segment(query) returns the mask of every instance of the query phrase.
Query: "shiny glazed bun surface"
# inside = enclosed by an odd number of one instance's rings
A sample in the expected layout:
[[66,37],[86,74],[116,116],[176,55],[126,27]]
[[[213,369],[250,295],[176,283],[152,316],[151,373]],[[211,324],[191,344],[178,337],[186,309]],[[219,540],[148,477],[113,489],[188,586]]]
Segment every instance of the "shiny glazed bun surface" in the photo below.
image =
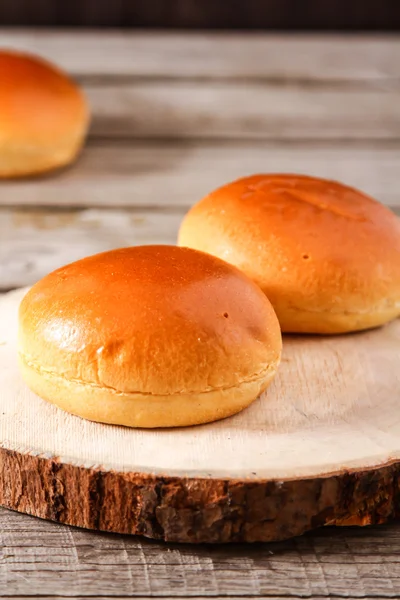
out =
[[194,250],[168,246],[144,246],[116,250],[89,257],[56,270],[33,286],[22,301],[19,314],[19,355],[22,374],[29,387],[40,396],[71,413],[96,421],[139,427],[158,427],[188,425],[207,422],[234,414],[250,404],[267,386],[273,377],[280,361],[281,337],[278,321],[269,301],[257,286],[237,269],[215,257]]
[[89,122],[89,112],[84,96],[76,85],[65,74],[49,63],[35,56],[11,51],[1,50],[0,55],[0,177],[7,178],[33,175],[66,165],[73,161],[82,146]]
[[400,220],[387,208],[359,191],[336,182],[298,175],[276,174],[247,177],[221,187],[203,199],[189,211],[182,224],[178,244],[208,252],[238,267],[258,284],[268,297],[275,309],[283,331],[302,333],[339,333],[365,329],[381,325],[400,315]]

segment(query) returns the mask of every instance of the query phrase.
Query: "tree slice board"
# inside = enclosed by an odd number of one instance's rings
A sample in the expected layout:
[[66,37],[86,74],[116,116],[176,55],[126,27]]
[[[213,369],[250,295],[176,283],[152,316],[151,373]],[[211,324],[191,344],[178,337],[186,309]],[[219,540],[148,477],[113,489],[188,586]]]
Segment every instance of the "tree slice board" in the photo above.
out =
[[0,298],[0,505],[47,519],[87,528],[142,535],[178,542],[202,542],[267,541],[288,538],[322,525],[333,525],[382,523],[400,514],[400,320],[376,330],[352,335],[330,337],[285,336],[281,369],[270,389],[247,409],[236,416],[211,424],[187,428],[159,430],[141,430],[93,423],[68,414],[39,398],[27,389],[19,375],[16,358],[17,309],[25,290],[18,290]]

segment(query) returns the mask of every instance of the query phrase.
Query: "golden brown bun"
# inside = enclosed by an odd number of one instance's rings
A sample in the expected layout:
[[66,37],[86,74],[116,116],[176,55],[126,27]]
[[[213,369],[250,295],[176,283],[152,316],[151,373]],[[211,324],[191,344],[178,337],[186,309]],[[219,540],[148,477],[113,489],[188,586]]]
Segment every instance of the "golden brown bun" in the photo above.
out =
[[267,387],[278,367],[281,351],[281,336],[278,321],[271,305],[259,288],[239,270],[216,258],[197,251],[169,246],[145,246],[115,250],[89,257],[57,270],[34,285],[21,302],[19,316],[19,351],[22,374],[29,387],[40,396],[71,413],[96,421],[139,427],[165,427],[198,424],[232,415],[247,406]]
[[0,177],[5,178],[33,175],[66,165],[74,160],[83,143],[89,120],[89,114],[86,102],[80,90],[67,76],[50,64],[36,57],[12,51],[0,51]]
[[303,176],[279,174],[275,175],[257,175],[241,179],[216,190],[193,207],[183,221],[179,235],[179,245],[203,250],[221,258],[240,268],[260,286],[273,304],[283,332],[316,333],[328,334],[360,330],[378,326],[400,315],[400,221],[391,211],[361,192],[336,182]]

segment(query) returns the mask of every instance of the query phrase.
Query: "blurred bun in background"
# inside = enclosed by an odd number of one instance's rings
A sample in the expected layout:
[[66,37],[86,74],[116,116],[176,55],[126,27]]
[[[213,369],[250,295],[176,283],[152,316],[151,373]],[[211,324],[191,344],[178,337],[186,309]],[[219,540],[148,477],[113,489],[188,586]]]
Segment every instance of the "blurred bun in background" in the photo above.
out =
[[359,191],[336,182],[310,177],[295,175],[278,174],[274,175],[256,175],[238,180],[214,191],[191,209],[181,224],[178,244],[210,253],[238,267],[258,284],[273,304],[283,332],[332,334],[366,329],[382,325],[400,315],[400,220],[387,208]]
[[89,125],[89,112],[87,103],[80,89],[62,72],[54,66],[38,57],[3,49],[0,53],[0,177],[5,178],[34,175],[67,165],[75,159],[82,146]]

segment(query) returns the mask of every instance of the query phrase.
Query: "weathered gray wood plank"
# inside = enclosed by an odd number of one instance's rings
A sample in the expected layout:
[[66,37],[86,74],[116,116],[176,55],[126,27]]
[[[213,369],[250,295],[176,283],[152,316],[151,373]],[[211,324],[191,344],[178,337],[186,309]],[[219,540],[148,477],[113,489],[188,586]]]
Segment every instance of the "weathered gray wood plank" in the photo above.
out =
[[144,82],[106,85],[88,84],[84,86],[94,115],[91,131],[92,136],[159,138],[274,139],[396,139],[400,137],[400,89],[384,88],[375,90],[355,89],[316,89],[305,86],[278,85],[230,82],[170,82]]
[[111,206],[176,206],[189,207],[214,188],[239,177],[259,172],[278,172],[301,173],[340,180],[363,190],[384,203],[393,206],[400,205],[399,173],[400,169],[400,143],[295,143],[265,143],[261,142],[204,144],[188,140],[184,142],[91,142],[76,164],[69,169],[43,178],[5,182],[1,182],[0,206]]
[[34,282],[47,273],[60,266],[88,255],[118,247],[143,244],[166,243],[176,244],[178,228],[184,211],[137,211],[89,209],[78,211],[58,211],[0,210],[0,289],[9,289]]
[[0,44],[38,52],[79,76],[89,99],[94,116],[91,131],[91,136],[200,138],[317,139],[397,139],[400,135],[400,41],[393,37],[356,38],[299,36],[203,34],[193,35],[70,33],[57,34],[39,31],[11,32],[0,29]]
[[167,545],[125,536],[98,534],[41,521],[22,515],[0,510],[0,595],[9,597],[58,595],[70,597],[104,596],[115,597],[150,596],[195,597],[203,596],[328,597],[394,597],[400,594],[400,525],[362,529],[328,529],[283,543],[258,545],[210,546]]
[[20,30],[0,29],[0,45],[38,53],[53,60],[66,70],[76,75],[90,75],[131,76],[159,78],[173,77],[194,78],[200,77],[286,80],[327,81],[350,81],[392,80],[400,78],[400,41],[397,36],[363,35],[303,35],[250,33],[151,33],[106,31],[55,31],[39,29]]

